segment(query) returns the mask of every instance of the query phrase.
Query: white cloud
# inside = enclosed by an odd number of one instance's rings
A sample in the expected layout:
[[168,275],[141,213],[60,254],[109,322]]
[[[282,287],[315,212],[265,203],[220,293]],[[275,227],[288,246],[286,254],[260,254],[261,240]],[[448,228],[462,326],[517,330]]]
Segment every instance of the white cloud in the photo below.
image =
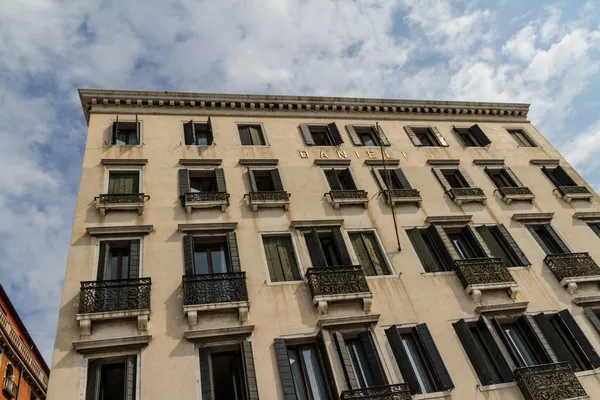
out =
[[533,27],[528,25],[520,31],[504,45],[503,50],[508,56],[516,58],[517,60],[528,61],[536,54],[535,44],[536,36]]

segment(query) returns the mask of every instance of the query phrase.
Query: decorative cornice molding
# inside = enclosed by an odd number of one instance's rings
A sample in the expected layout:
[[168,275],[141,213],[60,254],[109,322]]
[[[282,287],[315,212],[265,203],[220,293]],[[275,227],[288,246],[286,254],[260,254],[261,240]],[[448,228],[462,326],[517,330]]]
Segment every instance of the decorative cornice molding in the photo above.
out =
[[130,226],[106,226],[86,227],[86,233],[91,236],[111,235],[122,234],[150,234],[153,230],[153,225],[134,225]]
[[338,227],[343,225],[344,219],[340,218],[340,219],[315,220],[296,220],[292,221],[290,225],[292,229],[299,229],[317,227],[327,227],[336,226]]
[[278,159],[239,159],[239,164],[243,166],[277,166],[279,161]]
[[368,166],[385,166],[383,165],[389,166],[393,166],[391,167],[397,166],[401,163],[399,159],[386,159],[384,160],[366,160],[365,159],[364,164]]
[[222,163],[222,159],[180,159],[179,162],[181,165],[188,166],[218,166]]
[[134,350],[140,349],[148,345],[152,338],[152,335],[142,335],[138,336],[124,337],[117,338],[93,340],[82,340],[73,342],[73,347],[75,351],[83,354],[98,353],[107,351]]
[[503,166],[504,164],[504,159],[475,159],[474,161],[473,159],[473,164],[480,166]]
[[243,111],[298,112],[318,113],[322,112],[345,113],[361,113],[373,115],[427,115],[464,116],[498,119],[523,121],[527,119],[529,104],[517,103],[496,103],[445,101],[432,101],[385,99],[299,96],[259,95],[169,92],[165,91],[142,91],[79,89],[79,95],[86,118],[89,122],[90,107],[96,106],[109,107],[125,107],[172,108],[205,109],[211,112],[238,110]]
[[350,166],[351,162],[351,160],[341,159],[316,159],[315,161],[314,159],[314,164],[320,166]]
[[519,314],[524,312],[528,308],[529,301],[523,301],[521,302],[516,302],[495,304],[483,305],[476,307],[475,312],[480,314],[491,315],[506,315]]
[[245,326],[213,329],[185,331],[184,336],[187,340],[198,343],[207,342],[212,342],[210,343],[218,342],[236,340],[243,340],[251,335],[254,329],[254,325],[247,325]]
[[460,164],[460,160],[456,159],[430,159],[426,161],[428,165],[437,166],[457,166]]
[[231,222],[227,223],[198,223],[178,224],[178,230],[185,233],[190,232],[204,232],[211,231],[209,232],[218,231],[234,231],[237,226],[237,222]]
[[472,219],[472,215],[451,215],[449,216],[430,216],[426,218],[425,223],[428,224],[432,223],[440,225],[443,224],[468,224]]
[[529,164],[540,166],[547,166],[545,165],[551,166],[555,166],[559,165],[560,161],[559,159],[531,159]]
[[319,319],[317,325],[317,326],[321,328],[329,328],[337,326],[343,326],[356,325],[369,326],[377,323],[380,317],[380,314],[373,314],[369,315],[348,317],[329,318]]
[[512,220],[519,222],[548,222],[552,220],[554,213],[516,213],[512,215]]
[[588,222],[600,222],[600,212],[598,211],[594,211],[590,212],[578,212],[574,213],[573,218]]
[[102,159],[101,162],[104,165],[145,165],[148,163],[148,159]]

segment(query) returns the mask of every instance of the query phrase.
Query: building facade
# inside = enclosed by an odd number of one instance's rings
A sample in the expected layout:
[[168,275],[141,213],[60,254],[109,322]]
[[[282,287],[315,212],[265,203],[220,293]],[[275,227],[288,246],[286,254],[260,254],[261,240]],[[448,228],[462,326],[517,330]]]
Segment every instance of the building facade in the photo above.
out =
[[0,394],[0,400],[45,400],[48,383],[49,369],[4,289],[0,283],[0,376],[2,380],[2,388]]
[[510,104],[92,90],[82,89],[80,95],[88,130],[52,366],[48,399],[219,399],[534,399],[600,398],[600,384],[595,370],[600,366],[600,321],[598,317],[600,269],[600,202],[597,196],[527,119],[528,104]]

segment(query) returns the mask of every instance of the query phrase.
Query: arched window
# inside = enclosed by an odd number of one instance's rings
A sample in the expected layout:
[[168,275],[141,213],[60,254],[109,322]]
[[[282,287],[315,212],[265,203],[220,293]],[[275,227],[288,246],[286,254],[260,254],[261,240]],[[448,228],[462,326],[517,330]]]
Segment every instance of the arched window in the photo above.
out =
[[5,376],[6,378],[10,378],[12,381],[14,378],[14,369],[12,365],[12,364],[9,363],[6,368]]

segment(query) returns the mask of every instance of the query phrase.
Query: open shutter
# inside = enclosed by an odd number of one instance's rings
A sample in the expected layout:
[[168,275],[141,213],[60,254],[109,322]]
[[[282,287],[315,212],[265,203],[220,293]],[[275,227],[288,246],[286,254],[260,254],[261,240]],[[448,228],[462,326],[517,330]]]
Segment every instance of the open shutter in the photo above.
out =
[[468,186],[468,187],[472,188],[477,187],[474,182],[464,168],[460,167],[458,169],[461,175],[462,175]]
[[355,389],[359,389],[359,386],[357,382],[355,377],[350,359],[343,336],[340,332],[331,332],[332,336],[335,342],[340,360],[342,365],[347,386],[349,390]]
[[334,228],[333,231],[333,235],[336,246],[340,254],[341,261],[342,265],[346,266],[353,265],[347,248],[344,240],[342,232],[340,228]]
[[522,358],[519,354],[517,350],[511,345],[511,340],[503,329],[496,317],[492,316],[490,319],[491,323],[510,355],[512,359],[518,367],[525,367],[527,366]]
[[286,342],[284,339],[276,338],[274,342],[275,353],[279,372],[280,380],[282,385],[284,396],[284,400],[297,400],[295,388],[288,354]]
[[599,334],[600,332],[600,319],[594,310],[590,307],[585,307],[584,310],[585,313],[588,318],[592,323],[592,324]]
[[546,227],[547,231],[558,246],[563,254],[567,254],[571,253],[571,251],[558,234],[551,224],[547,224]]
[[550,169],[545,166],[542,167],[542,172],[546,175],[556,188],[557,187],[562,186],[562,184],[557,178],[554,174],[555,169],[554,168]]
[[503,224],[496,225],[498,230],[506,241],[514,253],[517,257],[520,265],[525,266],[531,265],[530,263],[525,255]]
[[87,383],[86,386],[86,400],[98,400],[100,397],[101,371],[102,365],[102,359],[92,359],[88,361]]
[[185,123],[184,124],[184,135],[185,145],[191,145],[195,144],[195,129],[194,122],[195,121],[191,120],[189,122]]
[[184,270],[186,276],[190,276],[195,274],[194,256],[194,237],[191,235],[185,235],[183,239],[184,261]]
[[411,126],[404,126],[404,129],[415,146],[422,146],[422,142],[420,140],[414,132]]
[[342,190],[342,187],[338,177],[335,169],[330,169],[325,171],[326,176],[331,190]]
[[433,366],[434,372],[437,377],[442,389],[445,390],[451,390],[455,387],[442,359],[426,324],[418,324],[413,329],[417,337],[418,337],[429,360]]
[[359,333],[359,337],[364,348],[366,357],[372,374],[376,385],[387,385],[388,381],[377,351],[375,344],[371,336],[370,332],[367,331]]
[[209,116],[207,120],[208,139],[208,141],[207,139],[208,145],[212,145],[213,143],[214,136],[213,135],[212,125],[211,121],[211,117]]
[[343,141],[343,140],[337,127],[335,123],[326,124],[336,146],[342,145]]
[[107,260],[109,256],[110,245],[109,241],[101,241],[99,244],[98,266],[97,271],[97,280],[104,280],[104,276],[107,264]]
[[356,183],[355,183],[351,173],[350,168],[345,168],[347,169],[343,170],[344,181],[349,185],[349,188],[348,189],[352,190],[356,190],[357,188]]
[[111,145],[116,145],[117,137],[119,129],[119,125],[118,116],[116,116],[116,120],[113,122],[112,127],[110,142]]
[[402,187],[402,189],[412,189],[411,185],[410,184],[403,171],[399,168],[395,168],[394,170],[393,168],[393,172],[398,180],[398,181]]
[[600,367],[600,358],[594,348],[580,328],[569,311],[565,309],[555,314],[555,318],[560,321],[570,334],[571,338],[577,343],[583,354],[594,368]]
[[503,259],[504,263],[508,266],[510,266],[510,259],[505,259],[504,251],[500,245],[499,245],[491,231],[489,226],[482,225],[476,228],[476,229],[479,234],[483,239],[485,243],[490,250],[494,257],[499,257]]
[[445,139],[441,134],[437,128],[438,127],[432,127],[429,129],[431,129],[435,136],[440,146],[447,147],[448,145],[448,144]]
[[[383,190],[388,190],[386,182],[387,178],[388,177],[383,176],[383,170],[380,171],[380,170],[373,168],[372,171],[382,191]],[[391,173],[389,170],[388,171]]]
[[248,400],[259,400],[256,378],[255,366],[254,366],[252,346],[250,341],[244,340],[240,345],[244,363],[243,365],[244,369],[244,373],[246,380]]
[[125,400],[135,400],[136,396],[136,379],[137,355],[130,355],[126,357],[125,368],[126,366],[125,377]]
[[437,263],[435,262],[434,255],[431,254],[422,236],[419,228],[413,228],[407,230],[407,234],[412,243],[415,250],[426,272],[434,272],[439,269]]
[[439,168],[432,168],[432,170],[434,174],[442,186],[445,192],[449,192],[452,188],[450,184],[448,182],[443,174],[441,169]]
[[140,134],[141,130],[140,122],[138,120],[138,116],[136,113],[136,123],[135,121],[136,127],[136,135],[137,145],[141,145],[141,138]]
[[135,279],[139,278],[140,254],[140,239],[132,240],[130,242],[129,268],[129,279]]
[[226,193],[227,191],[226,183],[224,175],[224,171],[223,168],[215,168],[214,172],[217,186],[217,191],[221,193]]
[[381,126],[377,125],[376,124],[373,128],[377,133],[379,137],[380,142],[382,146],[389,146],[391,145]]
[[284,190],[280,174],[278,170],[278,168],[275,168],[270,171],[274,190],[279,192],[284,191]]
[[254,175],[254,171],[252,168],[248,168],[247,172],[251,189],[252,192],[258,192],[256,180]]
[[202,396],[201,395],[202,400],[213,400],[214,396],[213,395],[211,367],[211,348],[200,348],[199,353],[201,390]]
[[536,241],[538,244],[546,254],[550,254],[552,253],[545,243],[539,236],[532,225],[526,225],[526,227],[529,231],[532,236]]
[[535,321],[542,334],[551,347],[555,355],[556,361],[566,362],[570,362],[572,358],[569,350],[566,346],[556,330],[552,325],[547,315],[543,313],[538,313],[532,317]]
[[353,126],[353,125],[348,124],[350,125],[346,125],[346,130],[347,130],[352,141],[354,145],[359,146],[363,146],[363,144],[356,132]]
[[322,330],[318,332],[316,339],[316,345],[319,352],[319,357],[324,367],[326,378],[327,388],[331,399],[338,399],[338,391],[332,366],[330,360]]
[[186,193],[189,193],[191,189],[190,190],[189,170],[187,169],[179,169],[178,173],[179,191],[180,196],[182,196]]
[[313,267],[326,267],[327,263],[320,244],[317,231],[314,228],[313,230],[304,234],[305,239]]
[[561,166],[557,166],[554,170],[554,175],[558,180],[560,182],[560,186],[578,186],[575,182],[567,173]]
[[517,324],[526,336],[530,344],[534,349],[534,354],[544,356],[546,360],[539,360],[543,363],[557,362],[558,361],[554,352],[550,345],[531,315],[525,315],[517,319]]
[[480,126],[476,124],[477,125],[473,125],[470,129],[472,133],[477,139],[481,145],[482,146],[486,146],[490,144],[491,144],[491,142]]
[[237,243],[236,234],[235,232],[227,232],[226,237],[228,246],[230,263],[231,271],[234,272],[241,272],[241,265],[240,260]]
[[449,270],[454,269],[455,267],[454,261],[461,258],[456,251],[453,245],[452,245],[448,236],[442,227],[435,224],[432,224],[426,229],[438,250],[438,252],[442,258]]
[[307,146],[314,146],[315,144],[314,140],[307,125],[305,124],[300,124],[300,128],[304,141]]
[[495,340],[490,330],[491,329],[486,322],[483,316],[478,319],[476,324],[476,328],[480,335],[484,346],[494,362],[504,383],[509,382],[514,380],[511,368]]
[[496,383],[491,372],[488,367],[483,355],[482,355],[476,342],[472,335],[470,329],[464,319],[462,319],[453,324],[453,326],[466,353],[482,385],[486,386],[492,384]]
[[519,187],[523,187],[523,185],[516,175],[512,170],[512,169],[508,167],[504,167],[504,171],[505,170],[507,174],[514,183],[515,185]]
[[494,257],[494,255],[490,249],[487,245],[485,241],[476,229],[471,225],[466,225],[467,236],[471,235],[470,238],[474,240],[473,247],[479,247],[479,249],[473,249],[483,251],[485,257]]
[[408,384],[411,394],[418,394],[421,390],[420,385],[415,374],[409,358],[405,350],[400,332],[394,324],[393,326],[385,330],[386,335],[390,344],[395,358],[403,378],[404,382]]

